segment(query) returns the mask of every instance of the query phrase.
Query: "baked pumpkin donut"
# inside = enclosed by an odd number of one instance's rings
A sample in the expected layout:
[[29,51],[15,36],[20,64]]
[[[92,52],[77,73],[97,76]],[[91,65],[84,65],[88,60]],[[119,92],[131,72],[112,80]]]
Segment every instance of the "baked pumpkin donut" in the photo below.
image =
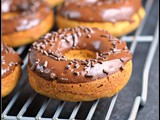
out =
[[115,36],[121,36],[130,32],[134,30],[139,26],[141,21],[144,17],[145,13],[144,9],[141,4],[141,0],[90,0],[92,1],[86,0],[77,0],[79,1],[73,0],[67,0],[60,6],[59,6],[57,18],[57,23],[60,28],[73,27],[81,25],[82,26],[86,26],[99,28],[105,30],[106,30],[110,33]]
[[5,43],[10,46],[15,47],[31,43],[36,40],[50,30],[53,24],[54,19],[53,15],[53,11],[52,11],[47,3],[42,1],[43,0],[2,0],[2,42]]
[[29,50],[29,57],[28,68],[29,80],[30,84],[35,91],[43,95],[53,98],[55,98],[67,101],[91,101],[100,98],[106,97],[110,97],[114,95],[122,89],[127,83],[131,75],[132,71],[132,55],[128,49],[126,43],[114,37],[107,32],[96,28],[80,27],[72,28],[61,29],[57,32],[52,32],[47,34],[42,38],[34,43]]
[[7,95],[13,90],[17,83],[21,75],[21,66],[22,62],[19,56],[12,48],[7,46],[8,45],[2,44],[1,45],[1,75],[2,91],[2,97],[5,97]]
[[65,0],[44,0],[52,7],[56,6],[60,4]]

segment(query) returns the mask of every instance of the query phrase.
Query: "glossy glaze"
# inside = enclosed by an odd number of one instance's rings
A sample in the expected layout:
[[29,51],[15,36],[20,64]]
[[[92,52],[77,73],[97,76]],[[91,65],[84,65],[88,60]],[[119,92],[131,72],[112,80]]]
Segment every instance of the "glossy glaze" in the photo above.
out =
[[60,6],[58,11],[60,15],[68,19],[84,22],[114,22],[112,23],[119,21],[127,21],[132,22],[132,15],[138,11],[141,6],[141,0],[66,0],[62,6]]
[[14,71],[15,67],[16,66],[20,64],[22,64],[22,62],[19,56],[12,48],[7,46],[8,45],[2,44],[1,45],[1,78],[5,78],[6,76],[10,74]]
[[[40,0],[3,0],[2,3],[2,32],[3,34],[7,34],[12,33],[18,31],[22,31],[30,29],[35,26],[39,24],[51,11],[50,8],[47,3],[43,2]],[[4,15],[5,17],[7,13],[9,17],[7,18],[3,17]]]
[[[57,80],[58,82],[69,83],[78,83],[90,81],[102,78],[115,73],[116,72],[120,70],[123,70],[124,64],[130,60],[131,60],[132,56],[126,45],[126,43],[112,36],[108,33],[104,31],[94,28],[93,29],[84,27],[79,27],[75,28],[71,28],[61,29],[57,32],[53,32],[49,33],[39,40],[33,43],[30,50],[29,57],[29,67],[33,72],[39,76],[44,78],[47,80]],[[83,50],[86,49],[95,52],[96,56],[96,58],[88,60],[80,60],[76,59],[72,60],[68,60],[64,55],[68,50],[79,49]]]

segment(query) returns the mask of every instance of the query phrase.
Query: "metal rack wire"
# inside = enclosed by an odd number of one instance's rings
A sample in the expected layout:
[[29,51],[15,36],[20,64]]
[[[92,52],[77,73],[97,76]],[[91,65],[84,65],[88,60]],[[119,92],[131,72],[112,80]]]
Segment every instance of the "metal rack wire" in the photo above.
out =
[[[149,72],[154,55],[155,52],[158,44],[158,29],[159,31],[158,24],[159,24],[157,21],[157,27],[156,27],[154,36],[140,36],[144,27],[151,8],[154,1],[155,0],[147,0],[147,2],[145,6],[146,11],[146,15],[145,18],[138,29],[136,30],[135,35],[131,36],[123,36],[121,39],[129,43],[131,43],[130,49],[134,56],[134,54],[135,50],[138,43],[142,42],[142,43],[146,42],[151,43],[145,64],[143,72],[142,83],[142,87],[141,94],[140,96],[136,96],[132,109],[128,118],[128,120],[135,120],[140,106],[144,106],[146,102],[147,98],[147,94],[148,82]],[[12,109],[18,98],[24,89],[25,89],[29,86],[26,73],[25,73],[28,55],[25,55],[24,60],[23,58],[24,63],[22,67],[23,71],[21,79],[18,85],[17,84],[17,89],[13,96],[6,107],[5,108],[1,115],[2,115],[1,119],[8,120],[13,120],[15,119],[22,120],[64,120],[67,118],[61,118],[60,115],[65,105],[69,104],[68,102],[60,101],[58,101],[58,105],[52,117],[43,117],[43,116],[48,106],[50,102],[51,104],[52,99],[45,97],[45,98],[41,103],[41,105],[36,115],[37,116],[30,117],[32,116],[24,116],[25,113],[32,103],[35,98],[36,98],[38,94],[33,91],[31,93],[27,98],[27,99],[16,116],[10,115],[9,112]],[[114,107],[118,96],[118,94],[115,95],[115,96],[111,98],[110,102],[105,119],[105,120],[109,120],[111,116]],[[97,107],[100,102],[100,99],[93,102],[85,119],[87,120],[91,120],[95,112]],[[79,110],[83,103],[84,102],[80,102],[76,103],[73,104],[75,104],[73,109],[70,114],[70,116],[66,119],[72,120],[76,119],[76,115],[77,115]],[[19,48],[18,47],[17,51],[20,55],[21,54],[25,52],[28,46],[24,46]]]

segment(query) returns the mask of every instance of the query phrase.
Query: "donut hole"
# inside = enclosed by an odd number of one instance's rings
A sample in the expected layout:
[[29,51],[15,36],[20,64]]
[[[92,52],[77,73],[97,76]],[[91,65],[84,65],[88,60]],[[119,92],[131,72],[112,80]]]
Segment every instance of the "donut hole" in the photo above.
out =
[[69,50],[69,51],[65,53],[65,57],[70,60],[72,60],[76,58],[77,59],[82,60],[91,59],[95,59],[96,55],[96,53],[92,51],[88,50]]

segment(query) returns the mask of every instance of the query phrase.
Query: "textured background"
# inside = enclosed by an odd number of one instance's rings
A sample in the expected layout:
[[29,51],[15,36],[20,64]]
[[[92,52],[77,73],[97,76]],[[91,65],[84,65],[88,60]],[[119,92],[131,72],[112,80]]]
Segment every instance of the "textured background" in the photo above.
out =
[[[143,72],[144,62],[146,59],[147,53],[149,48],[149,44],[143,43],[138,43],[133,59],[133,73],[131,79],[126,87],[121,91],[119,95],[111,118],[113,118],[110,120],[126,120],[128,116],[134,101],[134,99],[137,95],[141,95],[141,90],[142,76]],[[146,105],[139,111],[138,115],[137,120],[158,120],[159,118],[159,45],[156,52],[150,71],[149,78],[148,97]],[[147,24],[146,24],[142,33],[142,35],[153,35],[154,33],[158,17],[158,5],[159,1],[157,0],[155,0],[151,9],[151,11],[148,19],[147,20]],[[144,3],[147,1],[146,0],[142,2]]]

